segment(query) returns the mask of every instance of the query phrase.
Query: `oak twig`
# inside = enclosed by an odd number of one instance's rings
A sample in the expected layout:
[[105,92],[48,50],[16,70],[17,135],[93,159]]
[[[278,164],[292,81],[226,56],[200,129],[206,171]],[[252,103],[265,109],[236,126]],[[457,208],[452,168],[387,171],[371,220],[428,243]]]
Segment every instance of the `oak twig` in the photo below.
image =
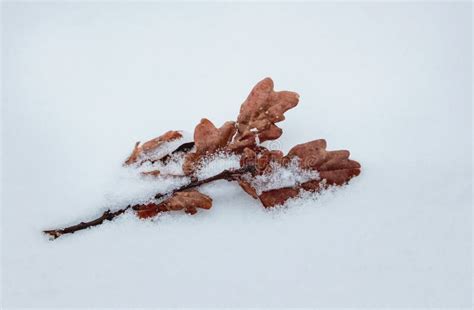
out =
[[[100,217],[88,222],[82,222],[78,224],[60,229],[47,230],[43,231],[45,234],[50,235],[53,240],[65,234],[74,233],[78,231],[102,224],[105,221],[110,221],[124,213],[130,208],[135,209],[139,206],[133,206],[129,205],[126,207],[112,212],[109,210],[105,211]],[[232,170],[225,170],[214,176],[205,179],[199,180],[194,179],[188,184],[166,193],[158,193],[152,198],[159,199],[175,193],[197,187],[218,180],[223,180],[232,181],[236,180],[245,173],[252,172],[255,168],[251,166],[247,166],[243,168]]]
[[112,212],[109,210],[106,211],[98,218],[88,222],[82,222],[78,224],[68,227],[62,229],[48,230],[42,231],[46,234],[49,234],[54,240],[62,235],[76,232],[84,229],[102,224],[105,220],[111,221],[116,217],[126,212],[132,206],[128,204],[128,206],[122,209]]

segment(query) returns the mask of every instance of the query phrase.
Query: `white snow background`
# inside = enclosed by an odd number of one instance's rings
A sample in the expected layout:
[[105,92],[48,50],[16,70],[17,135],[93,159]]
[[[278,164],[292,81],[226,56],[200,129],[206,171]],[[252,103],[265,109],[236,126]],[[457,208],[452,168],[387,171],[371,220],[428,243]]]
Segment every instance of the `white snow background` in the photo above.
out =
[[[220,4],[103,2],[66,2],[60,3],[2,2],[2,263],[2,307],[90,307],[211,306],[436,307],[467,307],[471,306],[472,142],[472,56],[471,3],[393,3]],[[268,212],[236,185],[223,181],[202,188],[214,201],[213,208],[193,216],[172,213],[153,221],[140,221],[130,214],[97,228],[49,241],[40,231],[89,219],[135,198],[145,198],[161,186],[134,178],[120,166],[137,141],[145,141],[173,128],[191,132],[203,116],[220,126],[225,120],[235,120],[241,104],[255,83],[267,76],[274,78],[276,89],[298,91],[301,104],[286,114],[281,140],[271,146],[286,151],[295,144],[325,137],[329,149],[349,149],[354,159],[362,162],[362,174],[342,190],[291,202],[286,208]]]

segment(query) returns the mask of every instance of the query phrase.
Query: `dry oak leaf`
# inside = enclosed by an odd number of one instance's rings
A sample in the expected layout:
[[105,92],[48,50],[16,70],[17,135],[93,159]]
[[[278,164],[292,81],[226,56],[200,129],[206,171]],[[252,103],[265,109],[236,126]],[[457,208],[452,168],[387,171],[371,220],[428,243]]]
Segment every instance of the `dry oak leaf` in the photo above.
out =
[[200,123],[196,127],[194,133],[194,138],[196,150],[196,153],[202,155],[211,154],[225,147],[229,142],[232,138],[236,131],[235,127],[235,123],[230,121],[225,123],[220,128],[216,128],[210,120],[206,119],[202,119]]
[[258,144],[258,142],[263,142],[269,140],[274,140],[280,137],[282,133],[282,129],[276,126],[275,123],[285,120],[284,113],[298,104],[299,96],[296,92],[284,91],[275,92],[273,80],[267,77],[255,85],[248,97],[241,106],[239,115],[237,121],[237,132],[228,149],[235,151],[240,151],[247,147],[252,147]]
[[300,160],[300,167],[304,169],[318,170],[321,181],[325,180],[327,185],[343,185],[353,177],[360,175],[360,164],[356,161],[349,159],[350,153],[348,150],[327,151],[326,148],[327,144],[324,139],[320,139],[297,145],[289,151],[287,157],[289,158],[298,157]]
[[[353,160],[349,159],[350,152],[346,150],[330,151],[326,151],[326,140],[320,139],[297,145],[290,150],[287,156],[283,157],[276,156],[268,161],[263,162],[263,165],[268,165],[272,160],[284,165],[289,162],[296,156],[299,160],[300,168],[318,171],[319,175],[319,179],[307,181],[298,186],[281,188],[265,191],[258,195],[256,191],[249,183],[242,180],[239,183],[244,190],[253,197],[259,199],[265,207],[272,207],[276,205],[280,205],[290,198],[296,197],[301,190],[311,191],[315,192],[323,189],[329,186],[342,186],[354,177],[359,175],[361,167],[359,163]],[[252,156],[248,150],[245,156]]]
[[[272,169],[270,163],[275,162],[284,165],[286,161],[286,159],[281,151],[277,150],[269,150],[263,147],[259,147],[258,149],[245,148],[240,158],[240,167],[254,167],[252,176],[261,175],[267,173],[271,173]],[[239,184],[244,191],[255,199],[259,199],[257,192],[248,181],[241,177],[238,181]]]
[[220,128],[216,128],[212,122],[204,118],[196,127],[194,131],[194,135],[195,151],[186,155],[183,165],[183,170],[186,175],[192,174],[196,169],[200,160],[206,155],[210,155],[220,150],[223,150],[229,143],[236,131],[235,123],[230,121],[223,124]]
[[169,131],[164,134],[158,137],[148,141],[141,145],[140,146],[140,142],[136,142],[134,149],[131,154],[127,159],[124,164],[126,165],[130,165],[138,161],[142,155],[148,154],[158,149],[162,144],[181,138],[182,134],[178,131]]
[[192,174],[196,169],[200,160],[206,155],[210,155],[220,150],[225,151],[240,153],[246,148],[258,148],[257,143],[276,139],[281,136],[282,130],[274,124],[281,121],[285,120],[284,113],[298,104],[299,99],[299,95],[294,92],[285,91],[275,92],[273,82],[271,78],[265,78],[254,86],[247,98],[241,106],[239,115],[236,123],[232,122],[226,122],[221,128],[217,129],[212,122],[206,119],[201,120],[200,124],[196,126],[194,134],[194,139],[196,146],[196,151],[187,155],[183,166],[183,170],[187,176]]
[[271,167],[270,163],[275,162],[281,164],[287,164],[287,158],[285,158],[282,151],[278,150],[269,150],[264,147],[260,146],[257,148],[245,148],[240,158],[240,166],[243,167],[250,166],[254,167],[253,171],[253,175],[260,175],[271,172]]
[[140,205],[134,207],[139,218],[147,218],[155,216],[161,212],[183,210],[189,214],[193,214],[197,213],[197,208],[206,209],[210,209],[212,206],[212,199],[208,196],[201,193],[195,190],[187,190],[189,191],[175,192],[171,197],[164,201],[160,203],[151,203]]

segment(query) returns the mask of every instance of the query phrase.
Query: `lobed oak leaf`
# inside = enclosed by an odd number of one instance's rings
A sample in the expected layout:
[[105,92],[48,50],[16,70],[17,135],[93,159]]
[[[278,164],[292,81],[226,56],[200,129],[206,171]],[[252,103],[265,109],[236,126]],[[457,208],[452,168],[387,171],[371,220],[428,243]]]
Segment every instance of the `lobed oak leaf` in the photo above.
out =
[[266,78],[256,84],[247,98],[241,106],[239,115],[237,121],[237,132],[228,148],[235,151],[243,150],[246,147],[253,147],[259,142],[263,142],[269,140],[275,140],[281,136],[283,130],[274,124],[285,120],[284,113],[298,104],[299,99],[299,95],[294,92],[284,91],[274,92],[274,84],[271,78]]
[[235,123],[230,121],[223,124],[220,128],[216,128],[212,122],[204,118],[196,127],[194,133],[194,142],[195,140],[196,153],[202,155],[211,154],[225,147],[229,143],[236,131]]
[[186,175],[192,174],[196,169],[200,160],[206,155],[210,155],[220,150],[223,150],[229,143],[236,131],[235,123],[230,121],[223,124],[220,128],[216,128],[212,122],[207,119],[202,119],[200,123],[195,127],[194,134],[195,151],[186,155],[183,165],[183,170]]
[[310,169],[319,171],[320,180],[325,180],[326,185],[343,185],[353,177],[360,175],[360,164],[356,161],[349,159],[351,153],[347,150],[329,151],[326,150],[326,142],[324,139],[320,139],[297,145],[289,150],[287,157],[289,158],[298,157],[300,161],[300,166],[304,169]]
[[130,165],[135,163],[144,155],[150,154],[155,151],[161,146],[165,143],[181,138],[182,138],[182,134],[178,131],[169,131],[164,134],[160,136],[148,141],[141,145],[140,146],[140,142],[136,142],[133,150],[130,156],[125,161],[124,165]]
[[266,78],[257,83],[241,106],[237,122],[227,122],[220,128],[216,128],[213,123],[206,119],[202,119],[200,123],[196,126],[194,133],[194,140],[196,148],[195,152],[187,154],[183,166],[183,170],[186,175],[190,175],[196,170],[200,160],[206,155],[210,155],[218,151],[240,153],[246,148],[259,149],[258,143],[279,138],[282,134],[282,130],[274,124],[285,119],[284,113],[297,105],[299,98],[297,93],[286,91],[275,92],[273,82],[270,78]]
[[241,165],[251,165],[253,160],[256,166],[255,170],[257,174],[272,173],[268,168],[271,162],[276,162],[282,165],[287,165],[292,159],[297,158],[300,168],[317,171],[320,176],[316,179],[307,181],[301,184],[290,187],[279,188],[265,191],[258,195],[256,189],[248,182],[243,179],[239,181],[240,186],[251,196],[259,199],[265,207],[272,207],[276,205],[280,205],[290,198],[296,197],[301,190],[312,191],[319,191],[330,186],[342,186],[354,177],[359,175],[361,167],[359,163],[353,160],[349,159],[350,152],[346,150],[332,151],[326,151],[326,140],[320,139],[297,145],[291,149],[285,157],[277,152],[273,154],[269,151],[263,151],[260,155],[250,150],[245,150],[241,158]]
[[212,206],[212,199],[208,196],[201,193],[196,190],[187,190],[189,191],[175,192],[171,197],[164,201],[160,203],[151,203],[135,206],[134,208],[139,218],[147,218],[155,216],[161,212],[183,210],[189,214],[193,214],[197,213],[197,208],[206,209],[210,209]]
[[259,197],[258,197],[265,208],[273,207],[279,205],[281,205],[289,199],[292,198],[296,197],[299,193],[300,192],[299,188],[295,188],[289,187],[287,188],[282,188],[264,192],[259,195]]

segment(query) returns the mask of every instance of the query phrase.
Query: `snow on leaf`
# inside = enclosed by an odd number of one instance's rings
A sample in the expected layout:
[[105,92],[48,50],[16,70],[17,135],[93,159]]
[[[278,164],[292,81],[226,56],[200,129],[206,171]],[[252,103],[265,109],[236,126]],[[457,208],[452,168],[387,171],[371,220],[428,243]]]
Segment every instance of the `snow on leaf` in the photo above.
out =
[[248,178],[247,182],[255,189],[257,194],[259,195],[266,191],[288,187],[296,187],[310,180],[319,180],[319,174],[317,171],[313,170],[302,169],[299,164],[299,160],[295,158],[287,165],[282,165],[277,162],[270,162],[268,172]]
[[242,166],[254,164],[257,168],[254,174],[242,177],[239,184],[248,194],[255,198],[259,198],[265,207],[270,207],[282,204],[288,199],[297,196],[300,190],[313,191],[318,191],[332,185],[340,186],[345,184],[352,178],[360,174],[360,163],[349,159],[350,154],[348,150],[326,151],[326,140],[320,139],[297,145],[291,149],[285,157],[276,156],[272,157],[268,156],[269,150],[263,150],[260,155],[249,149],[245,149],[240,161]]
[[183,166],[183,170],[186,175],[192,174],[199,166],[199,162],[203,157],[211,155],[224,148],[229,142],[236,131],[235,124],[234,122],[226,122],[221,128],[216,128],[212,122],[207,119],[202,119],[200,123],[196,127],[194,133],[195,151],[186,155]]
[[136,163],[140,160],[144,160],[147,155],[149,155],[154,152],[164,144],[164,143],[172,141],[177,139],[182,138],[182,134],[178,131],[169,131],[164,134],[160,136],[148,141],[141,145],[140,146],[140,142],[137,142],[131,154],[127,159],[123,165],[130,165]]

